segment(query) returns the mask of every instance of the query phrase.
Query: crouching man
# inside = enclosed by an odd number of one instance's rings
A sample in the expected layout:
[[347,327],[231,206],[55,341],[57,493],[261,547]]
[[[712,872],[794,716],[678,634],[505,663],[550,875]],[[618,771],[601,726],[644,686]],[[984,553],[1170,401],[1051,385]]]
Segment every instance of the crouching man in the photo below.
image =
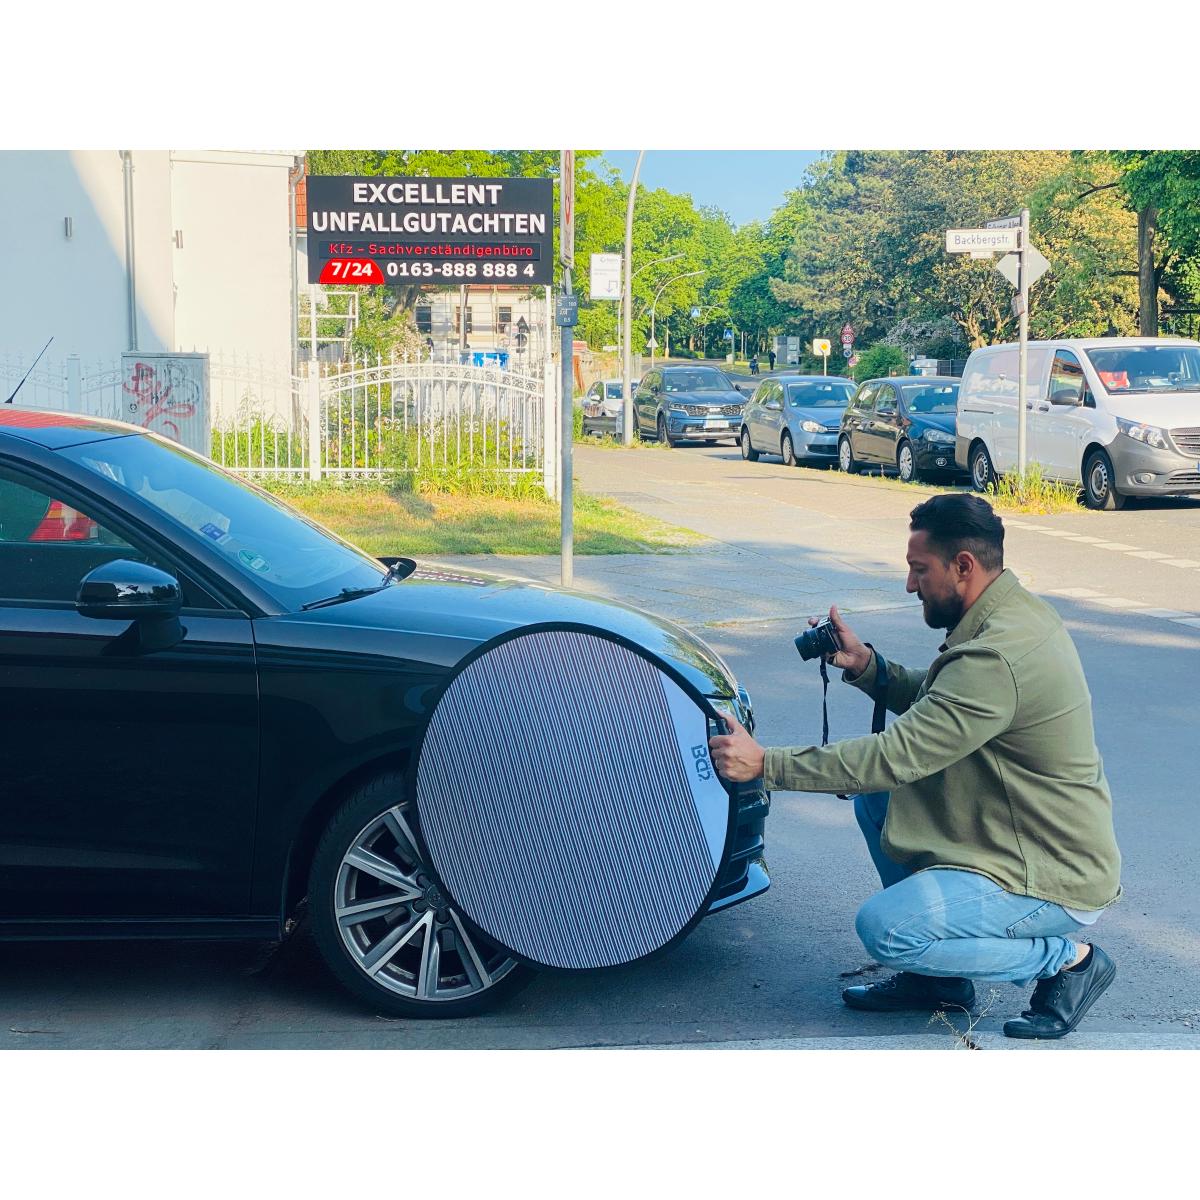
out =
[[[974,1004],[973,981],[1036,984],[1028,1010],[1003,1026],[1006,1036],[1057,1039],[1072,1031],[1115,977],[1115,965],[1099,946],[1076,940],[1121,893],[1110,796],[1094,737],[1090,696],[1076,648],[1055,610],[1025,590],[1003,563],[1003,524],[982,498],[959,494],[935,496],[911,512],[907,591],[919,595],[927,624],[948,634],[927,672],[887,663],[887,707],[899,717],[882,733],[819,747],[762,748],[736,721],[709,746],[718,772],[733,782],[763,777],[770,789],[853,794],[855,813],[884,888],[859,909],[855,928],[873,959],[899,972],[888,979],[843,991],[847,1006],[876,1011],[931,1010]],[[847,681],[871,694],[878,675],[878,656],[840,620],[835,606],[829,614],[841,648],[829,658]]]

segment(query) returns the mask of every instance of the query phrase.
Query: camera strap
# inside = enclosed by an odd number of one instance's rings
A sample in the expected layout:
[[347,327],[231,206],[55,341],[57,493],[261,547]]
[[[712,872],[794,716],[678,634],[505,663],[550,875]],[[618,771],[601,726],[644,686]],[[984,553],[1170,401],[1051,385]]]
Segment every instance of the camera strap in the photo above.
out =
[[[876,676],[870,693],[874,701],[874,706],[871,729],[872,734],[879,734],[885,729],[887,696],[889,688],[890,679],[887,661],[870,643],[863,643],[874,652],[876,663]],[[829,681],[825,656],[820,657],[820,671],[823,689],[822,708],[822,747],[829,744],[829,722],[827,704]]]

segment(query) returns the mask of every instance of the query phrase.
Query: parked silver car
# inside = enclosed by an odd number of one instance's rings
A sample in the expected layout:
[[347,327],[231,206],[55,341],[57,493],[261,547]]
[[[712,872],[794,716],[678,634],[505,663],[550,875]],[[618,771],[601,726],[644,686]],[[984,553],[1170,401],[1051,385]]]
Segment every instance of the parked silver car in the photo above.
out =
[[[583,424],[582,432],[586,436],[620,436],[623,429],[623,382],[620,378],[595,381],[582,398]],[[631,385],[636,389],[637,381],[633,380]]]
[[739,437],[743,458],[755,462],[763,453],[780,455],[786,465],[836,461],[838,432],[842,415],[855,390],[854,382],[844,377],[827,376],[780,375],[763,381],[745,407]]

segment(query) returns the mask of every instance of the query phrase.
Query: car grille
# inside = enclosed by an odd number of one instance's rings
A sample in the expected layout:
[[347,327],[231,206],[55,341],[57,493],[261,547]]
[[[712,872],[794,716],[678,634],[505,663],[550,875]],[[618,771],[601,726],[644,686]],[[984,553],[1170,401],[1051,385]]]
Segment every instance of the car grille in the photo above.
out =
[[1182,453],[1200,458],[1200,428],[1180,428],[1170,430],[1170,437]]
[[1192,471],[1179,471],[1171,473],[1168,478],[1168,484],[1200,484],[1200,470],[1194,470]]
[[712,407],[705,405],[690,405],[686,404],[681,406],[689,416],[703,417],[714,416],[735,416],[741,413],[741,406],[736,404],[725,405],[720,407]]

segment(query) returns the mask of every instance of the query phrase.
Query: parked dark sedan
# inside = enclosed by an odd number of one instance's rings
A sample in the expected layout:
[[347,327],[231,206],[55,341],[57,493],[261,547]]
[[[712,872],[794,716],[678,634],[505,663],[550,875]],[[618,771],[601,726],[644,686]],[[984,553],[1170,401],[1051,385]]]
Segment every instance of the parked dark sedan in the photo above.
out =
[[682,441],[698,441],[737,440],[745,398],[722,371],[711,365],[655,367],[642,379],[635,393],[635,410],[639,433],[643,436],[653,436],[665,445],[673,446]]
[[863,383],[842,415],[838,444],[839,465],[843,471],[854,473],[864,466],[881,465],[895,469],[906,483],[926,476],[960,476],[954,457],[958,378],[937,376],[909,377],[870,380]]
[[[469,572],[424,570],[407,559],[375,560],[276,499],[187,450],[130,425],[0,406],[0,832],[0,939],[175,937],[277,939],[306,896],[316,942],[334,974],[377,1010],[418,1017],[476,1013],[519,988],[529,970],[469,931],[426,874],[402,784],[411,748],[441,681],[475,647],[508,630],[550,620],[578,621],[617,632],[658,654],[723,709],[752,721],[748,697],[711,649],[678,626],[619,603]],[[762,833],[768,800],[759,783],[740,787],[735,853],[709,912],[736,904],[767,889]]]

